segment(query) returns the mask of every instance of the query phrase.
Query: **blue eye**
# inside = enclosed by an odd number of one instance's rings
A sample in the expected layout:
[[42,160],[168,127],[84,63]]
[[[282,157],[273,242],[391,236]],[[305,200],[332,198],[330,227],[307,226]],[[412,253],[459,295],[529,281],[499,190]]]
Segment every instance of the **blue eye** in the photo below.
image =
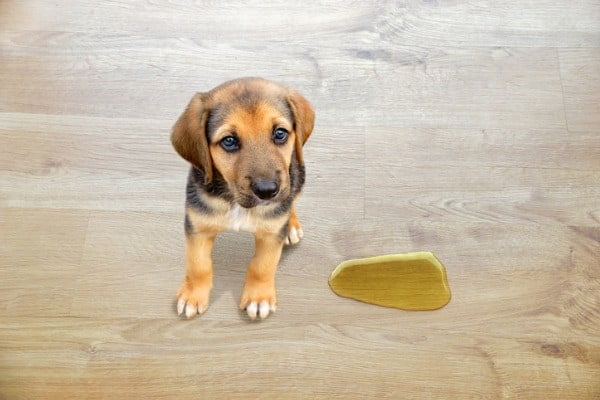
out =
[[282,128],[278,128],[273,131],[273,135],[272,136],[275,143],[281,145],[286,143],[288,138],[289,133],[286,129]]
[[223,149],[228,152],[233,152],[237,151],[240,147],[239,141],[236,137],[232,136],[227,136],[220,141],[220,144]]

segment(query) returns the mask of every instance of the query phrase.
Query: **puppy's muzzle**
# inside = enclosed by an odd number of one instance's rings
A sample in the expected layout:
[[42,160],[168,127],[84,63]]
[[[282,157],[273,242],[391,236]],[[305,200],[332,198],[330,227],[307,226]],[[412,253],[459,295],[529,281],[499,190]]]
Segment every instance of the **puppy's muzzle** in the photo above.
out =
[[259,199],[264,200],[268,200],[274,198],[279,192],[280,187],[278,182],[273,180],[256,180],[252,182],[251,187],[252,191]]

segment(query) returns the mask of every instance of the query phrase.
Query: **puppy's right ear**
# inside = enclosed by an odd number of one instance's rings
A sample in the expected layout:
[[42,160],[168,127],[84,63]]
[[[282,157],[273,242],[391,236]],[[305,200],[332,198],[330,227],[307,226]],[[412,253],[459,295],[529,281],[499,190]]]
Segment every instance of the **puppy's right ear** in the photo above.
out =
[[208,109],[206,106],[206,95],[203,93],[196,93],[181,116],[179,118],[173,128],[171,136],[171,141],[174,148],[183,158],[202,171],[204,175],[205,183],[208,184],[212,181],[213,175],[212,160],[210,154],[206,133],[206,129],[208,116]]

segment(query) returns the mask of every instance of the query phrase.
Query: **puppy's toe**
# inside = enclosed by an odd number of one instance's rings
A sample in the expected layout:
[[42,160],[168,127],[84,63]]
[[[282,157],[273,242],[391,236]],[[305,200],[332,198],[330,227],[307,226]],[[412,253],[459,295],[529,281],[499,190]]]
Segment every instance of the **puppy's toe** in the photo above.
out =
[[246,311],[248,315],[251,319],[255,319],[257,315],[257,308],[258,310],[257,304],[256,302],[252,302],[246,306]]
[[276,311],[276,297],[274,288],[262,288],[254,287],[251,285],[247,285],[244,290],[240,304],[240,308],[246,311],[246,313],[251,320],[254,320],[258,318],[263,319],[267,318],[272,313]]
[[245,310],[248,316],[251,320],[255,320],[258,316],[261,320],[268,317],[270,313],[274,313],[276,310],[276,306],[273,304],[271,304],[267,301],[262,301],[259,303],[251,302],[246,306]]
[[285,239],[285,244],[288,245],[294,245],[296,244],[303,238],[304,234],[301,226],[297,225],[299,226],[290,226],[288,232],[288,233]]
[[209,302],[210,289],[199,287],[189,288],[189,286],[184,283],[177,294],[177,312],[179,316],[184,315],[189,319],[199,314],[203,314],[208,308]]
[[180,315],[184,312],[186,304],[186,303],[185,299],[181,298],[179,298],[177,304],[177,314]]

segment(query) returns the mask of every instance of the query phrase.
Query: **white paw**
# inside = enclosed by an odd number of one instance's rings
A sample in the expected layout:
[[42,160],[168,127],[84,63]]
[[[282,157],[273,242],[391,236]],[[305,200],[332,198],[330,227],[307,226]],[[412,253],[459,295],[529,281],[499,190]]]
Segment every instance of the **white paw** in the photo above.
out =
[[203,314],[208,308],[208,304],[203,304],[197,303],[197,306],[191,303],[186,301],[183,297],[179,297],[177,304],[177,312],[180,317],[183,313],[189,319],[199,314]]
[[246,312],[250,319],[255,320],[257,316],[261,319],[265,319],[270,313],[274,313],[276,310],[276,304],[271,304],[265,300],[259,303],[254,302],[250,302],[245,308]]
[[295,227],[291,227],[288,232],[288,234],[285,240],[285,244],[288,245],[294,245],[298,243],[303,237],[303,231],[301,227],[297,228]]

